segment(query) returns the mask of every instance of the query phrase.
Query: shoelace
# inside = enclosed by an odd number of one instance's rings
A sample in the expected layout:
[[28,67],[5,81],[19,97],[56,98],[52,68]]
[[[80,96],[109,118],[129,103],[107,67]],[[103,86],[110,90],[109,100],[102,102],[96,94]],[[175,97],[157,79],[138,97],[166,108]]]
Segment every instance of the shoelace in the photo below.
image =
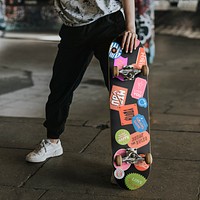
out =
[[47,153],[46,144],[48,144],[50,143],[46,140],[42,140],[38,145],[34,151],[35,153],[39,153],[37,152],[41,151],[42,147],[43,148],[45,149],[45,153],[46,151]]

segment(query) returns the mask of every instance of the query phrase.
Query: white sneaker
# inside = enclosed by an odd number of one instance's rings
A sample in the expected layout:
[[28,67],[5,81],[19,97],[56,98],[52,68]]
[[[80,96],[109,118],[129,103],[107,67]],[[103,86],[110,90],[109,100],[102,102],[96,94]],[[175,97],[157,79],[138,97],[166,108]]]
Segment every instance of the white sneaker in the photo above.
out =
[[47,158],[59,156],[63,154],[63,149],[61,145],[61,141],[59,139],[57,143],[51,143],[49,139],[44,139],[46,140],[42,140],[38,147],[33,151],[29,153],[26,157],[26,161],[31,162],[32,162],[36,163],[45,161]]

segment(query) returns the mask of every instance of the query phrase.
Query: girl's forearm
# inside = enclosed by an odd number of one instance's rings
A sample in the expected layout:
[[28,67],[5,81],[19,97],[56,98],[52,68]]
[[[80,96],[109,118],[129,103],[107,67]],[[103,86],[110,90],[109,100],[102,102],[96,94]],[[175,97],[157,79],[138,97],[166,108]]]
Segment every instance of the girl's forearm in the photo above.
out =
[[131,52],[134,50],[132,49],[136,49],[136,42],[137,38],[135,24],[135,0],[122,0],[123,7],[125,16],[126,28],[125,33],[124,31],[121,45],[122,49],[126,48],[125,49],[126,52],[130,51]]
[[126,26],[126,30],[128,31],[135,32],[135,0],[122,0],[123,7],[125,16]]

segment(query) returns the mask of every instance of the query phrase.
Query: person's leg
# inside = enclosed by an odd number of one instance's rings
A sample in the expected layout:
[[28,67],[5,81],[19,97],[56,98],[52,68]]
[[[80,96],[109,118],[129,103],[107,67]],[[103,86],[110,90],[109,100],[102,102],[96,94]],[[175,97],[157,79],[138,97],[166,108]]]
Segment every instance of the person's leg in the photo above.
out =
[[79,84],[88,65],[92,58],[93,54],[92,48],[87,43],[85,34],[87,27],[82,27],[72,28],[64,26],[60,30],[61,41],[59,45],[59,49],[54,63],[53,69],[53,73],[52,78],[50,84],[50,94],[46,106],[46,119],[44,125],[47,129],[47,138],[49,139],[44,140],[40,143],[39,148],[37,148],[32,152],[27,155],[26,160],[30,162],[41,162],[46,160],[47,158],[61,155],[63,152],[59,137],[64,130],[66,119],[68,115],[70,105],[72,101],[73,93]]
[[68,115],[70,105],[72,101],[73,92],[79,84],[88,65],[92,58],[93,53],[89,45],[85,43],[84,35],[80,34],[81,28],[75,28],[75,32],[73,28],[66,28],[70,30],[68,32],[64,26],[60,34],[62,39],[59,45],[59,50],[54,64],[53,71],[53,75],[50,84],[50,88],[51,92],[48,99],[46,106],[46,120],[43,125],[47,128],[47,137],[53,139],[57,139],[64,130],[64,126]]
[[123,14],[120,11],[118,12],[106,17],[104,20],[105,20],[104,24],[106,27],[106,23],[108,27],[107,29],[105,28],[101,35],[99,35],[98,39],[95,45],[93,46],[94,52],[95,57],[99,60],[102,72],[103,72],[104,79],[106,87],[109,89],[108,76],[108,53],[110,45],[114,38],[115,38],[125,31],[125,23]]

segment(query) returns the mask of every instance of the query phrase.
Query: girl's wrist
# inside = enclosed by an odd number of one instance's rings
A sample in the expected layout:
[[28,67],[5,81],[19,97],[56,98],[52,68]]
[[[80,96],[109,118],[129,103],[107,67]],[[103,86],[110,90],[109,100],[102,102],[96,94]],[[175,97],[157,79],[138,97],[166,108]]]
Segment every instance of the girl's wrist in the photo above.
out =
[[126,29],[127,31],[136,32],[136,29],[134,25],[126,25]]

